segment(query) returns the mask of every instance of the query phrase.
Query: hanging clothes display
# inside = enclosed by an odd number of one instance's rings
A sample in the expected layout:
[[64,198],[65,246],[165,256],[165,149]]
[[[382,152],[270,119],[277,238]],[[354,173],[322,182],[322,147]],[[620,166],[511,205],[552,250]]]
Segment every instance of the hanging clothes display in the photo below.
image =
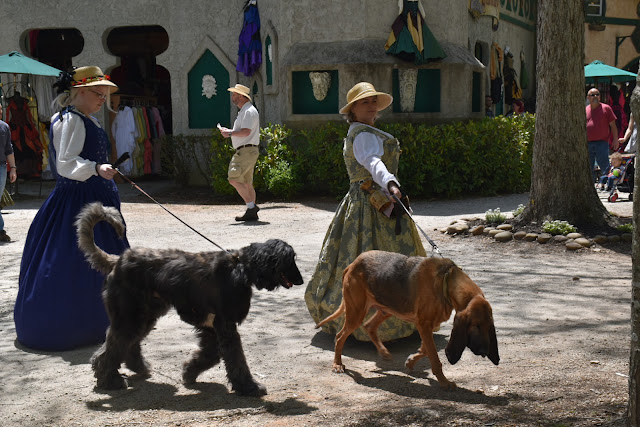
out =
[[154,119],[154,126],[156,133],[157,137],[154,141],[153,146],[153,154],[152,173],[157,174],[161,174],[161,163],[162,139],[165,135],[164,127],[159,109],[156,107],[152,107],[152,115]]
[[499,102],[502,98],[502,69],[501,64],[503,61],[503,52],[497,43],[494,42],[491,47],[490,70],[490,76],[491,82],[490,95],[494,104],[502,105]]
[[[112,124],[111,128],[112,134],[115,140],[117,156],[118,157],[127,152],[131,155],[136,145],[135,141],[139,134],[137,127],[136,128],[132,107],[126,106],[121,110],[119,110]],[[130,157],[124,162],[121,165],[119,169],[126,175],[131,175],[133,167],[133,163]]]
[[243,27],[239,37],[238,60],[236,70],[247,76],[252,76],[259,68],[262,62],[262,47],[260,35],[260,19],[257,4],[257,0],[247,0],[244,7],[244,14]]
[[513,65],[513,55],[510,51],[509,47],[505,47],[503,75],[504,77],[504,90],[505,104],[511,105],[514,100],[522,99],[522,92],[517,79],[517,73]]
[[111,129],[116,146],[117,157],[126,152],[130,153],[130,158],[119,167],[123,174],[132,177],[153,174],[159,174],[161,170],[161,140],[165,133],[164,127],[160,112],[157,107],[143,106],[122,106],[113,121]]
[[396,56],[403,60],[416,63],[416,65],[423,64],[431,60],[441,59],[446,57],[445,53],[438,42],[429,29],[424,20],[424,9],[418,0],[399,0],[398,5],[401,12],[392,25],[392,30],[385,46],[386,53]]
[[20,92],[16,91],[9,101],[7,108],[7,121],[11,129],[11,140],[15,149],[15,156],[19,177],[24,178],[36,178],[41,176],[42,170],[42,155],[43,149],[38,130],[34,122],[29,106],[29,100],[21,96]]

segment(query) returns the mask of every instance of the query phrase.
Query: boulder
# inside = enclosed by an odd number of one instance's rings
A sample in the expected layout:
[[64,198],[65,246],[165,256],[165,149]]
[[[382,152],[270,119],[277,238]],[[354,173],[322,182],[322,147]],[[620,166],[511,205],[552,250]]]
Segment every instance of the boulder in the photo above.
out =
[[575,241],[577,243],[584,247],[590,247],[592,243],[591,242],[591,241],[583,237],[579,237],[581,238],[576,238]]
[[500,231],[501,230],[497,230],[495,231],[499,231],[496,235],[495,233],[494,239],[500,242],[504,242],[511,241],[513,237],[513,234],[509,231],[504,230]]
[[543,233],[537,236],[537,241],[542,244],[546,243],[550,240],[552,239],[552,235],[548,233]]
[[628,242],[628,243],[632,242],[633,238],[633,235],[630,233],[623,233],[621,236],[621,240],[624,242]]
[[527,233],[524,238],[525,241],[533,241],[537,239],[538,238],[538,234],[534,233]]
[[603,244],[608,242],[608,237],[604,235],[596,235],[593,239],[594,242],[598,244]]
[[516,240],[523,240],[527,234],[525,231],[516,231],[518,232],[514,233],[513,238]]
[[612,236],[608,236],[608,242],[611,243],[619,243],[621,239],[619,235],[610,235]]
[[583,237],[580,233],[574,232],[572,233],[567,234],[567,237],[570,239],[575,239],[573,240]]
[[508,231],[512,231],[513,230],[513,226],[510,224],[501,224],[496,227],[496,228],[500,230]]
[[498,234],[504,232],[501,230],[495,229],[491,229],[488,234],[490,237],[494,237]]
[[576,241],[574,240],[569,240],[565,245],[565,249],[573,251],[578,250],[583,248],[583,246]]
[[564,243],[571,239],[569,239],[569,237],[562,235],[556,235],[553,237],[553,241],[556,243]]
[[474,227],[470,230],[470,233],[473,235],[479,235],[483,234],[484,230],[485,227],[483,225],[479,225]]

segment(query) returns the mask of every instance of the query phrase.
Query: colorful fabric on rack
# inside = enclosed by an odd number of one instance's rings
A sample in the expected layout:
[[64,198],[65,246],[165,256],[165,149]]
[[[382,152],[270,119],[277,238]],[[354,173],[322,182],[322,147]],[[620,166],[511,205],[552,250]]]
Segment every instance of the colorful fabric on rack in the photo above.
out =
[[[115,119],[112,124],[111,128],[112,134],[115,140],[117,156],[118,157],[127,152],[132,155],[136,145],[136,139],[139,135],[139,134],[135,121],[132,108],[126,106],[118,112]],[[133,163],[131,158],[122,163],[119,169],[126,175],[131,175],[133,168]]]
[[41,176],[42,168],[42,155],[43,149],[38,130],[36,126],[29,108],[28,100],[17,94],[11,98],[7,108],[7,121],[11,130],[11,140],[15,149],[16,164],[18,169],[18,175],[22,178],[32,178]]

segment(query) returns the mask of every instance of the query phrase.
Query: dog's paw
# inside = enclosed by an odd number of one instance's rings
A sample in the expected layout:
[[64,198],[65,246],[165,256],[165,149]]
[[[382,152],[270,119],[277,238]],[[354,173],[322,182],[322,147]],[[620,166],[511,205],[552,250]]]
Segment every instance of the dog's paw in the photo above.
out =
[[191,385],[196,383],[196,380],[199,374],[199,372],[185,368],[182,375],[183,384],[187,385]]
[[388,361],[393,359],[393,358],[390,352],[385,348],[380,350],[379,349],[379,354],[383,359]]
[[126,379],[122,375],[119,374],[115,375],[111,375],[98,379],[97,384],[97,388],[105,390],[114,390],[125,389],[128,387],[128,383]]
[[142,359],[136,359],[134,360],[130,360],[125,363],[126,367],[137,374],[143,378],[147,378],[151,376],[151,368],[149,364]]
[[344,373],[345,371],[345,365],[343,364],[336,364],[334,363],[332,368],[332,372],[337,373]]
[[452,391],[456,390],[457,386],[456,386],[455,382],[449,381],[445,379],[446,380],[440,381],[439,380],[440,387],[444,390],[448,391]]
[[233,386],[233,391],[240,395],[246,396],[259,397],[263,396],[267,394],[267,390],[265,386],[257,382],[249,383],[240,386]]
[[412,371],[416,363],[419,359],[414,357],[414,355],[412,355],[408,357],[405,362],[405,367],[410,371]]

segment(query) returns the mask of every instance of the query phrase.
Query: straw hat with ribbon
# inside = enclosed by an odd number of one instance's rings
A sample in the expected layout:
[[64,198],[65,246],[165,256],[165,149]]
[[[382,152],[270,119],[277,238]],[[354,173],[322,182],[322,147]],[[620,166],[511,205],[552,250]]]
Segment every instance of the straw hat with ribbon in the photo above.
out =
[[353,86],[347,93],[347,104],[340,109],[339,113],[345,115],[349,113],[352,106],[356,101],[373,96],[377,96],[377,105],[378,111],[384,110],[386,108],[393,102],[392,96],[386,93],[376,91],[373,85],[367,82],[360,82]]
[[251,98],[249,94],[250,93],[250,89],[249,88],[245,86],[240,84],[236,84],[233,88],[228,88],[227,90],[231,92],[237,93],[248,98],[251,102]]
[[86,66],[84,67],[80,67],[75,69],[72,75],[71,88],[76,88],[98,86],[108,86],[111,94],[118,90],[118,86],[110,81],[110,77],[104,74],[100,68],[96,66]]

